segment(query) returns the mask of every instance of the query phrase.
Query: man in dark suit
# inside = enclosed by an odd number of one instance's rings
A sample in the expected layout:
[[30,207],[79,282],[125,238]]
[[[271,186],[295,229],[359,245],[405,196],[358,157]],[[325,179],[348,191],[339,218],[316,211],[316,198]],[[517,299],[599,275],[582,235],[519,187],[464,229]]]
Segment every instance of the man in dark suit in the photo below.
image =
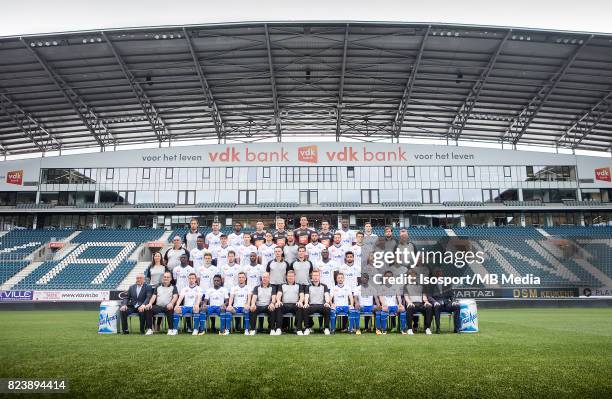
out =
[[[124,334],[128,334],[128,316],[137,312],[140,320],[140,333],[145,335],[145,321],[146,312],[149,308],[149,304],[152,294],[152,287],[145,283],[145,279],[144,274],[141,273],[136,276],[136,284],[129,287],[126,298],[123,299],[121,308],[120,306],[122,330]],[[151,325],[146,327],[151,329]]]
[[[459,303],[454,300],[454,296],[451,285],[434,284],[430,284],[428,299],[434,308],[434,315],[436,327],[436,334],[440,334],[440,316],[441,312],[445,312],[452,313],[454,318],[454,331],[455,333],[459,332],[460,324],[460,320]],[[434,271],[433,276],[440,279],[443,275],[442,269],[438,268]]]

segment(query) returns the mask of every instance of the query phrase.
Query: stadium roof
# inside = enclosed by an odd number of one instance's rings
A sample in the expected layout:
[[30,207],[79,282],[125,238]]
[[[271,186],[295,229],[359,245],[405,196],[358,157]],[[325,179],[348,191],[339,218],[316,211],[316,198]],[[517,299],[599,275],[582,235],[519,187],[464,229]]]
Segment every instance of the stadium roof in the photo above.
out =
[[604,34],[461,25],[348,22],[319,22],[277,23],[269,22],[157,27],[75,32],[0,38],[0,153],[7,155],[129,144],[207,139],[235,142],[298,136],[307,140],[324,135],[341,140],[393,140],[415,138],[536,145],[612,152],[612,35]]

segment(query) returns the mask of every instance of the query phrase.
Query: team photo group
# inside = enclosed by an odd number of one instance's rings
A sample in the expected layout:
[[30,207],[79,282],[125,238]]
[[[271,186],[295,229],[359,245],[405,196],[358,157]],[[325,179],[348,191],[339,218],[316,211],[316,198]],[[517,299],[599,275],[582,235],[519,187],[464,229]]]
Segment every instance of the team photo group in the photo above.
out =
[[[320,231],[310,227],[307,217],[301,216],[299,228],[286,230],[284,219],[277,219],[275,231],[265,231],[263,222],[257,222],[255,232],[245,232],[241,223],[235,223],[232,234],[222,234],[220,223],[214,221],[211,231],[205,236],[200,232],[197,218],[191,220],[189,229],[183,236],[177,235],[172,238],[172,246],[164,251],[153,252],[151,264],[144,272],[137,274],[135,284],[129,287],[120,307],[122,333],[129,334],[129,316],[138,317],[141,334],[150,335],[163,330],[161,321],[166,320],[168,335],[177,335],[182,319],[184,334],[201,335],[214,331],[223,336],[236,331],[251,336],[264,331],[272,335],[287,333],[306,335],[312,334],[316,323],[319,331],[326,335],[341,331],[358,335],[365,331],[374,331],[379,336],[393,330],[405,335],[412,335],[418,331],[420,317],[424,319],[424,333],[430,336],[435,319],[435,332],[440,334],[440,318],[443,313],[453,318],[453,332],[458,332],[460,327],[459,306],[449,286],[412,284],[393,289],[389,284],[378,286],[371,281],[373,251],[415,250],[406,229],[400,229],[398,238],[394,237],[392,228],[387,225],[381,238],[374,234],[370,223],[365,224],[362,231],[350,230],[348,219],[342,219],[340,228],[333,232],[328,221],[322,221]],[[440,268],[431,269],[422,265],[394,263],[380,270],[383,276],[429,274],[439,277],[443,274]]]

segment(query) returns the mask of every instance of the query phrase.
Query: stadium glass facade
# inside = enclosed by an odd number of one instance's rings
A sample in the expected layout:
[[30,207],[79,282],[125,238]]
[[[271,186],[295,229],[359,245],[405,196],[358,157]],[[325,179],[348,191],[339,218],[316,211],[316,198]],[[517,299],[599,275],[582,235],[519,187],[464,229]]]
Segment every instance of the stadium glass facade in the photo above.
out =
[[[56,157],[2,163],[7,182],[0,182],[0,227],[85,227],[92,226],[131,227],[140,226],[174,228],[184,226],[192,216],[199,218],[202,225],[209,225],[215,219],[226,225],[236,221],[252,227],[257,219],[272,227],[277,216],[285,218],[289,227],[296,226],[296,216],[305,212],[314,223],[324,219],[334,222],[346,216],[352,226],[360,226],[369,220],[373,225],[414,226],[528,225],[537,226],[610,224],[612,185],[605,178],[611,162],[606,158],[477,148],[390,144],[327,143],[307,146],[291,143],[268,143],[263,144],[204,146],[128,151]],[[23,175],[20,184],[8,184],[16,169]]]

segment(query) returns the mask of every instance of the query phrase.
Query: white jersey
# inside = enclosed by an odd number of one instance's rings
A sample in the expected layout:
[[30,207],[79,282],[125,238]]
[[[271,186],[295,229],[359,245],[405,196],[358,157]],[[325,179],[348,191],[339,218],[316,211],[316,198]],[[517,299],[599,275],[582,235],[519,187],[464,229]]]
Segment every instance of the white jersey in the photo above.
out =
[[335,261],[331,260],[329,262],[325,263],[321,261],[315,265],[316,269],[320,271],[320,282],[328,287],[334,287],[335,285],[334,276],[334,272],[339,270],[338,264]]
[[229,298],[228,291],[225,287],[221,287],[217,289],[211,286],[206,292],[205,296],[208,301],[208,306],[221,306],[225,304],[225,299]]
[[188,279],[190,273],[195,273],[195,269],[189,265],[185,267],[180,266],[176,266],[173,270],[173,277],[176,282],[177,291],[181,292],[181,290],[189,285]]
[[222,234],[223,233],[219,232],[215,235],[212,231],[206,235],[205,240],[206,245],[207,244],[208,248],[213,254],[213,259],[215,259],[215,256],[214,256],[216,248],[220,247],[221,245],[221,240],[220,238]]
[[236,254],[239,258],[239,263],[244,266],[250,264],[250,254],[253,252],[258,253],[258,252],[257,248],[253,245],[244,246],[243,244],[236,247]]
[[391,296],[384,296],[384,300],[386,305],[389,306],[396,306],[398,305],[397,296],[393,295]]
[[233,302],[232,307],[244,307],[246,306],[249,294],[252,290],[246,285],[242,286],[236,285],[231,289],[231,295],[233,295]]
[[342,230],[344,229],[340,229],[335,232],[341,234],[341,244],[344,246],[352,246],[355,241],[356,237],[356,232],[350,229],[346,231]]
[[242,245],[243,243],[243,233],[237,234],[233,231],[232,233],[228,235],[228,239],[229,245],[234,247],[236,248]]
[[320,242],[314,243],[311,242],[305,246],[308,256],[308,260],[309,260],[314,264],[320,261],[321,259],[321,254],[322,250],[326,248],[325,245],[321,244]]
[[227,264],[220,268],[223,279],[223,286],[228,290],[234,286],[238,284],[238,274],[241,270],[240,271],[240,266],[235,263],[231,266]]
[[192,266],[197,270],[202,266],[204,265],[204,255],[210,252],[205,248],[200,249],[196,248],[194,248],[189,252],[190,256],[190,260],[192,261]]
[[266,265],[275,258],[274,251],[275,247],[276,249],[276,244],[273,244],[269,245],[265,243],[263,243],[258,249],[258,255],[261,259],[261,264],[262,264]]
[[360,285],[353,288],[353,296],[357,298],[360,305],[361,306],[373,306],[374,304],[374,300],[372,295],[367,296],[363,296],[362,294],[361,285]]
[[343,245],[337,246],[333,244],[328,249],[330,255],[330,259],[334,261],[339,265],[344,263],[345,257],[345,253],[351,248]]
[[207,266],[203,265],[197,269],[197,275],[200,281],[199,285],[202,289],[206,290],[209,288],[213,287],[213,280],[214,276],[220,274],[219,267],[212,265]]
[[192,287],[188,286],[185,287],[180,290],[180,295],[183,295],[184,298],[182,306],[189,306],[193,307],[196,303],[199,297],[200,299],[203,293],[198,285]]
[[363,245],[358,245],[356,244],[351,247],[351,252],[353,252],[354,256],[354,264],[356,265],[360,272],[361,272],[363,258],[362,260],[362,253]]
[[232,246],[228,245],[224,247],[220,246],[216,248],[216,253],[213,253],[213,258],[217,259],[217,265],[218,267],[222,267],[228,264],[228,254],[230,250],[235,252],[236,254],[236,250]]
[[357,279],[360,275],[357,265],[353,264],[352,265],[342,264],[338,270],[344,274],[344,284],[352,289],[357,286]]
[[265,270],[264,266],[259,264],[252,266],[251,264],[242,267],[242,271],[246,274],[247,282],[247,286],[252,290],[257,286],[261,284],[261,277]]
[[349,306],[350,302],[348,297],[352,295],[352,290],[344,284],[342,287],[335,285],[331,291],[331,295],[333,303],[337,306]]

